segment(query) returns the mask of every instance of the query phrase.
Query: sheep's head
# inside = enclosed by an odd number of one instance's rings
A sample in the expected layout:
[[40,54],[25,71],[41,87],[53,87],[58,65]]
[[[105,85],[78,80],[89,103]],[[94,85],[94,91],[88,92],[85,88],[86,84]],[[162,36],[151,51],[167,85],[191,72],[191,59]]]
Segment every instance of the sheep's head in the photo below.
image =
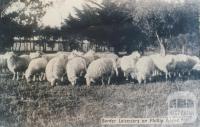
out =
[[6,52],[4,55],[4,57],[8,59],[9,58],[16,55],[15,54],[14,52]]
[[71,58],[83,56],[83,52],[77,51],[78,50],[73,50],[68,57],[68,59],[73,59]]
[[31,59],[37,58],[41,57],[43,53],[39,51],[35,51],[37,52],[30,53],[30,55],[29,55]]
[[131,54],[132,58],[133,58],[137,59],[141,57],[141,54],[137,51],[136,51]]
[[85,77],[87,86],[90,87],[91,84],[95,82],[93,78],[90,78],[86,73]]

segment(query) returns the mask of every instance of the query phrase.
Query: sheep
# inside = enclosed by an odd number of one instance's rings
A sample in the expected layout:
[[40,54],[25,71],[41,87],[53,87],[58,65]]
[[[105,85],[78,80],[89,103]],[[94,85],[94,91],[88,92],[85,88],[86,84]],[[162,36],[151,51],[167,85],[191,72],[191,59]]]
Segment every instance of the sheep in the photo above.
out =
[[[153,59],[152,61],[151,57],[147,56],[144,56],[140,58],[136,64],[136,73],[133,75],[136,75],[136,79],[137,79],[139,84],[143,83],[142,82],[143,80],[145,84],[147,82],[145,81],[149,78],[151,80],[153,72],[156,70],[156,66],[154,64]],[[132,77],[132,74],[131,75]]]
[[37,52],[31,53],[30,54],[31,59],[35,58],[39,58],[42,57],[46,59],[48,61],[49,61],[53,58],[59,55],[60,53],[61,55],[61,52],[57,53],[51,53],[53,54],[44,53],[39,51],[35,51]]
[[63,78],[66,72],[65,71],[65,67],[67,63],[67,55],[61,54],[59,55],[57,56],[59,57],[56,57],[50,60],[47,65],[45,71],[47,80],[51,83],[52,86],[54,86],[54,85],[63,81]]
[[87,64],[85,59],[81,57],[76,57],[68,61],[66,68],[67,75],[68,79],[73,86],[76,84],[77,84],[78,79],[79,79],[84,76],[85,73],[87,68]]
[[37,58],[41,57],[43,53],[38,51],[34,52],[31,52],[29,55],[31,59]]
[[[154,55],[150,55],[151,59],[153,60],[154,64],[158,69],[158,70],[157,69],[155,73],[154,71],[154,75],[156,76],[160,74],[157,73],[161,72],[164,72],[166,81],[168,78],[168,76],[171,77],[170,72],[175,69],[174,64],[175,64],[174,59],[174,55],[166,55],[164,56],[160,54],[152,54]],[[159,70],[159,72],[157,71]]]
[[1,54],[0,57],[0,71],[2,72],[6,72],[7,70],[7,59],[5,55],[6,54]]
[[70,52],[68,52],[60,51],[55,54],[60,55],[64,55],[68,56],[72,53]]
[[32,62],[30,62],[28,67],[25,73],[25,77],[27,81],[27,82],[31,82],[32,80],[34,81],[36,80],[36,76],[41,75],[40,80],[41,82],[44,77],[45,69],[48,62],[47,59],[43,58],[37,58],[32,60],[30,61]]
[[79,57],[83,56],[84,53],[76,50],[73,50],[68,57],[68,59],[73,59],[75,57]]
[[192,74],[193,74],[195,78],[199,78],[200,76],[199,77],[200,73],[200,63],[197,63],[192,69]]
[[57,53],[53,53],[51,54],[43,54],[42,57],[46,59],[48,61],[49,61],[55,57],[59,55]]
[[179,77],[183,76],[183,74],[188,74],[189,76],[192,69],[194,66],[195,65],[200,61],[198,57],[186,55],[184,54],[177,54],[177,56],[176,54],[174,58],[175,62],[175,73],[174,71],[175,75],[177,72]]
[[126,79],[127,80],[128,80],[128,76],[132,73],[135,72],[135,65],[137,61],[141,56],[139,53],[140,52],[135,51],[137,52],[133,52],[131,55],[127,56],[124,56],[121,58],[119,64],[120,62],[120,66],[123,72],[124,72],[124,76]]
[[115,60],[117,60],[119,58],[118,55],[115,54],[111,52],[105,52],[103,53],[96,53],[96,55],[100,58],[111,58]]
[[87,67],[92,61],[93,61],[99,58],[96,54],[95,51],[91,50],[88,51],[88,52],[81,56],[86,60]]
[[23,74],[27,68],[30,61],[26,57],[22,56],[17,56],[17,55],[13,53],[10,53],[6,55],[7,59],[7,65],[9,70],[13,73],[13,78],[11,79],[16,80],[14,79],[19,80],[19,75],[21,74],[23,77]]
[[118,75],[118,73],[117,64],[115,60],[111,58],[102,58],[98,59],[92,62],[89,66],[87,70],[87,72],[85,76],[87,86],[89,87],[92,84],[90,83],[94,83],[98,80],[101,80],[102,81],[102,85],[105,85],[104,80],[107,80],[107,84],[111,84],[110,83],[111,78],[115,73],[117,77]]

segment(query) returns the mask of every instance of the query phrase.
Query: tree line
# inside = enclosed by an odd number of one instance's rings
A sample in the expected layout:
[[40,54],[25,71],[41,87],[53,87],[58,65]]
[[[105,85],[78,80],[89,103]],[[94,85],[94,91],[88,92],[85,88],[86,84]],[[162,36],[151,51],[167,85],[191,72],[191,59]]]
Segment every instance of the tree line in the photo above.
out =
[[[63,45],[64,50],[69,50],[81,48],[83,40],[88,40],[91,45],[96,45],[96,47],[106,46],[109,47],[113,47],[115,52],[126,51],[129,53],[135,50],[139,50],[142,52],[149,47],[158,47],[162,44],[168,50],[179,46],[183,53],[188,44],[198,44],[199,34],[199,11],[197,2],[186,1],[183,3],[178,3],[174,2],[172,3],[161,0],[152,0],[150,3],[148,0],[140,1],[135,0],[115,1],[105,0],[100,4],[92,0],[88,0],[88,3],[84,4],[82,9],[74,8],[75,12],[75,15],[69,15],[62,24],[61,28],[53,28],[46,26],[39,26],[38,23],[43,15],[44,16],[46,12],[45,8],[52,5],[49,3],[44,3],[39,0],[32,2],[28,0],[21,0],[26,6],[20,10],[7,14],[5,14],[5,9],[9,7],[16,0],[1,0],[0,11],[1,15],[0,22],[0,47],[3,49],[11,47],[14,42],[14,37],[30,40],[37,36],[38,40],[35,42],[41,46],[47,45],[53,49],[56,40],[60,39]],[[34,8],[36,13],[25,15],[25,11],[27,7]]]

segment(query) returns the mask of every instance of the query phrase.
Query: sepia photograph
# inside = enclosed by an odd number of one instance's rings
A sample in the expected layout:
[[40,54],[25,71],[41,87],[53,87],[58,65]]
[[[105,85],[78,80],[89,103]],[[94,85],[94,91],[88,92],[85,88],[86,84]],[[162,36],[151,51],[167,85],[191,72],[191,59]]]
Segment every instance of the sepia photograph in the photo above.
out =
[[0,0],[0,127],[200,127],[200,106],[199,102],[200,96],[200,0]]

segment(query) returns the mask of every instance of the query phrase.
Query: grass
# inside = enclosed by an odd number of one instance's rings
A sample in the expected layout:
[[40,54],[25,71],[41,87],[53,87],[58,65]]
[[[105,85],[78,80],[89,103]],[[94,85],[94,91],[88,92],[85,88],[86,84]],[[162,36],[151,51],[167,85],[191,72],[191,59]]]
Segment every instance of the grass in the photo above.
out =
[[[85,127],[97,127],[101,126],[100,121],[101,117],[158,117],[167,115],[167,107],[166,100],[168,95],[176,91],[184,91],[184,90],[192,92],[199,98],[200,96],[200,80],[194,80],[169,82],[162,82],[143,84],[124,83],[124,84],[104,86],[93,86],[89,89],[84,86],[77,86],[73,87],[69,85],[56,86],[52,88],[48,82],[36,82],[28,85],[25,81],[18,81],[20,82],[13,81],[7,78],[0,78],[0,126],[5,127],[79,127],[77,126]],[[184,125],[172,125],[170,126],[200,127],[199,118],[196,123]],[[198,114],[200,114],[200,110],[198,108]],[[134,125],[138,127],[142,125]],[[156,125],[150,125],[153,127]]]

